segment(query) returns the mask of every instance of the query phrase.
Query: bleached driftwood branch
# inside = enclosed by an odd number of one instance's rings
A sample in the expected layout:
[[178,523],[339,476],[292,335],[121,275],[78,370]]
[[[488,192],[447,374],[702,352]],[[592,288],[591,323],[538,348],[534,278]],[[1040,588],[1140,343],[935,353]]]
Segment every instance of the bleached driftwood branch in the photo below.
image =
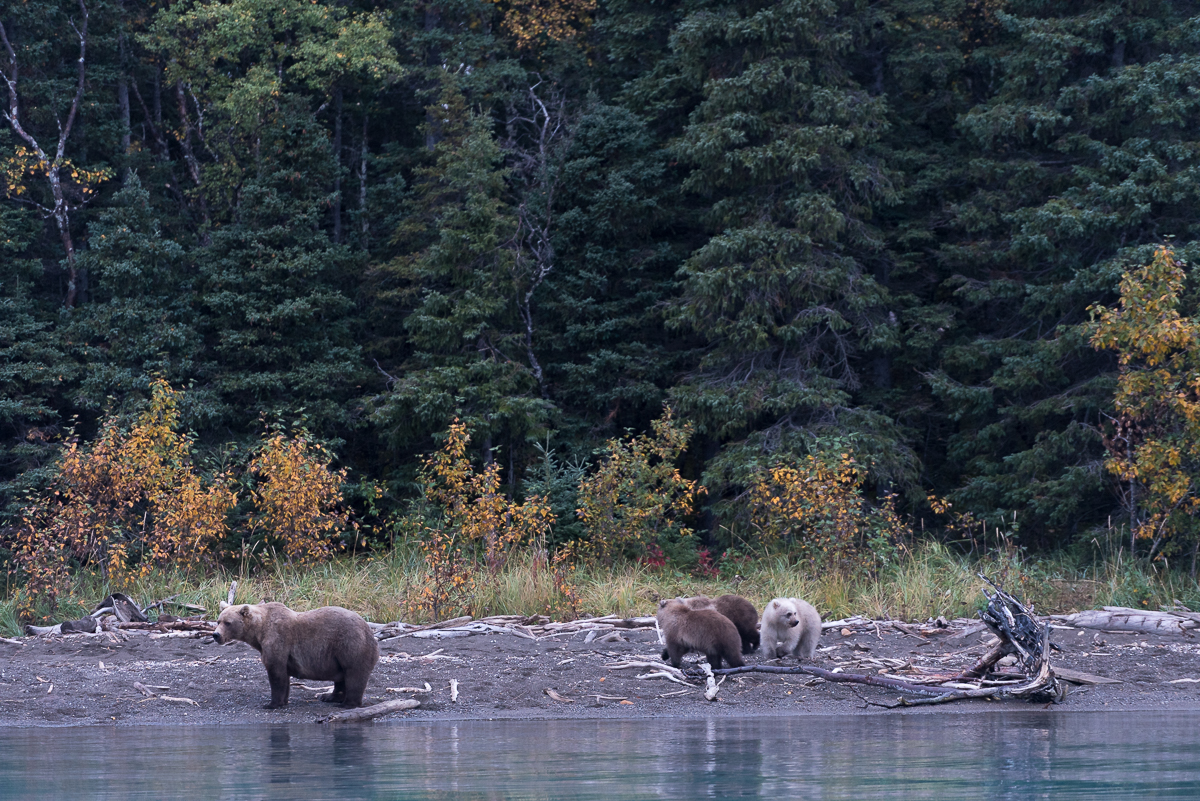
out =
[[339,712],[326,717],[317,719],[316,723],[342,723],[367,721],[381,716],[418,707],[421,703],[413,699],[394,699],[370,706]]
[[[195,706],[200,706],[197,702],[190,698],[169,696],[156,693],[148,687],[140,682],[134,682],[132,686],[147,697],[143,700],[150,700],[154,699],[172,702],[183,703]],[[166,688],[154,688],[157,689],[168,689]]]
[[369,624],[378,640],[406,637],[413,637],[419,639],[439,639],[492,634],[505,634],[533,640],[581,632],[589,632],[589,636],[606,633],[611,636],[614,629],[638,629],[654,627],[654,617],[621,618],[615,615],[564,622],[552,622],[545,616],[496,615],[475,620],[469,615],[429,624],[415,626],[398,621],[382,624]]
[[1051,619],[1073,627],[1107,631],[1186,636],[1194,629],[1200,628],[1200,614],[1191,612],[1166,612],[1107,606],[1099,610],[1088,610],[1066,615],[1051,615]]

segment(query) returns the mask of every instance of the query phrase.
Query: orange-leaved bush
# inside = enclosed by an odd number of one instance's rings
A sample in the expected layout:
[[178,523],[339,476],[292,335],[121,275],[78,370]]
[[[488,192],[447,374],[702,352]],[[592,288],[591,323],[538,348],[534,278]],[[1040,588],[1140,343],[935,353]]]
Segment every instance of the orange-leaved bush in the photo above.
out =
[[546,499],[538,495],[530,496],[520,505],[500,492],[501,483],[500,468],[495,461],[486,464],[481,472],[476,472],[466,453],[470,438],[466,425],[456,420],[449,429],[443,447],[424,462],[422,474],[426,499],[441,509],[446,526],[457,531],[462,540],[481,548],[486,566],[492,573],[502,569],[513,549],[522,543],[529,543],[544,551],[546,539],[555,518]]
[[330,470],[331,455],[324,446],[311,440],[306,431],[300,431],[291,436],[278,431],[266,437],[248,468],[256,476],[251,495],[256,511],[252,521],[252,529],[263,534],[269,543],[284,553],[289,561],[304,563],[318,561],[329,557],[342,547],[341,534],[351,526],[349,510],[342,506],[342,487],[346,478],[346,469]]
[[1149,264],[1123,273],[1120,285],[1120,305],[1116,310],[1094,305],[1090,310],[1094,316],[1090,342],[1098,350],[1116,350],[1119,364],[1114,412],[1103,432],[1108,455],[1104,466],[1117,477],[1130,518],[1131,549],[1137,538],[1151,538],[1150,557],[1173,543],[1191,545],[1194,574],[1199,535],[1200,493],[1196,492],[1200,475],[1200,323],[1180,313],[1186,275],[1183,265],[1166,246],[1158,249]]
[[226,513],[237,502],[230,475],[219,474],[206,481],[193,471],[190,437],[179,432],[178,393],[162,379],[152,382],[150,404],[126,431],[112,417],[104,423],[96,440],[89,444],[68,440],[47,494],[33,499],[25,509],[13,543],[14,562],[25,580],[20,603],[27,614],[39,597],[53,606],[72,566],[94,569],[118,587],[163,565],[188,568],[212,556],[227,530]]
[[904,528],[894,509],[892,498],[887,496],[871,504],[862,492],[867,470],[848,450],[815,455],[811,454],[793,464],[777,464],[760,472],[747,491],[750,525],[761,545],[784,543],[813,563],[824,567],[854,570],[869,568],[889,559]]
[[601,557],[610,558],[622,552],[639,557],[648,545],[661,540],[687,538],[692,532],[684,520],[692,512],[694,500],[706,490],[696,481],[684,478],[674,464],[684,452],[693,429],[690,424],[679,424],[668,405],[661,416],[653,422],[653,435],[610,439],[602,451],[604,457],[596,472],[580,481],[578,514],[588,533],[589,544]]
[[526,543],[544,560],[547,537],[555,519],[548,500],[538,495],[532,495],[520,504],[501,493],[500,467],[491,461],[478,473],[467,455],[470,436],[466,425],[456,419],[447,433],[442,447],[423,462],[421,478],[429,514],[412,517],[429,570],[429,579],[422,589],[422,607],[435,618],[441,618],[451,610],[466,611],[474,590],[476,557],[481,556],[488,572],[493,575],[502,570],[515,550]]

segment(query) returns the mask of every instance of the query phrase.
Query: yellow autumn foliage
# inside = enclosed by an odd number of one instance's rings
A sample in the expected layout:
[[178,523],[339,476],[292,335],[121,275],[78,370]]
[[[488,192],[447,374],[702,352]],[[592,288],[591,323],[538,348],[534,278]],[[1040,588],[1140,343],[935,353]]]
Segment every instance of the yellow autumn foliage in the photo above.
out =
[[214,556],[216,547],[226,533],[226,513],[237,502],[230,475],[222,474],[205,483],[192,469],[190,437],[179,432],[178,394],[162,379],[153,382],[149,408],[138,416],[128,431],[109,418],[93,443],[84,446],[76,439],[67,442],[49,493],[31,500],[24,510],[13,547],[15,563],[27,580],[22,591],[22,608],[28,611],[38,597],[47,600],[52,608],[69,569],[76,565],[97,570],[116,587],[149,573],[153,568],[169,565],[187,569]]
[[290,437],[279,431],[267,437],[248,469],[257,477],[251,497],[257,512],[252,525],[291,561],[303,563],[315,562],[329,557],[342,547],[341,535],[350,525],[350,512],[342,506],[342,486],[346,477],[346,470],[330,470],[331,456],[325,447],[310,440],[304,431]]
[[422,473],[425,499],[436,511],[431,520],[422,515],[415,518],[415,526],[430,573],[430,580],[422,590],[422,606],[436,618],[446,614],[449,609],[462,609],[469,601],[475,583],[474,568],[476,554],[481,556],[488,573],[493,576],[503,569],[514,552],[524,544],[534,548],[541,562],[545,564],[547,536],[555,520],[549,503],[542,496],[532,495],[520,504],[500,492],[502,482],[498,464],[492,461],[478,473],[466,453],[471,438],[465,424],[455,420],[448,431],[443,446],[423,462]]
[[794,464],[777,464],[761,472],[752,483],[747,493],[750,525],[761,545],[785,544],[815,565],[853,571],[872,567],[889,559],[904,529],[889,495],[873,505],[862,493],[867,470],[849,451],[826,455],[809,455]]
[[693,532],[684,522],[693,509],[694,501],[707,490],[696,481],[685,479],[674,465],[685,450],[693,429],[690,424],[680,424],[674,417],[672,409],[667,405],[662,416],[653,422],[653,435],[610,439],[602,451],[605,455],[596,472],[580,481],[578,514],[587,529],[589,545],[601,557],[609,559],[622,552],[639,552],[662,536],[687,537]]
[[589,27],[596,9],[596,0],[498,0],[502,13],[502,28],[515,39],[519,49],[532,49],[544,38],[558,42],[569,40],[578,36]]
[[1200,477],[1200,322],[1179,312],[1187,273],[1170,248],[1160,247],[1149,264],[1124,272],[1120,285],[1120,305],[1113,310],[1099,305],[1090,308],[1094,318],[1090,342],[1098,350],[1115,350],[1118,355],[1118,378],[1114,400],[1115,412],[1103,431],[1108,453],[1104,467],[1117,478],[1136,538],[1151,539],[1151,557],[1174,539],[1196,541],[1197,518],[1200,508],[1197,482]]
[[10,198],[27,194],[28,178],[44,177],[53,172],[59,180],[66,178],[85,199],[95,197],[98,185],[114,176],[114,169],[107,167],[90,170],[76,165],[70,159],[59,156],[53,163],[43,160],[37,152],[23,145],[16,145],[6,157],[0,160],[0,187]]

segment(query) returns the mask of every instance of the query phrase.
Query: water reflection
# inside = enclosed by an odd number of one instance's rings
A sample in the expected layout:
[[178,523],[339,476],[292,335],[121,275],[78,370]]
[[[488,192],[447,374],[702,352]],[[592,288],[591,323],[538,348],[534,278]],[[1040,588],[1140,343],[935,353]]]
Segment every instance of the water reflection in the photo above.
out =
[[1155,801],[1200,797],[1200,742],[1190,714],[1115,713],[1048,713],[821,716],[752,719],[402,723],[325,728],[313,725],[92,728],[0,730],[0,798],[63,798],[442,799],[512,799],[795,798],[828,800],[944,798],[979,799],[1086,799],[1154,797]]

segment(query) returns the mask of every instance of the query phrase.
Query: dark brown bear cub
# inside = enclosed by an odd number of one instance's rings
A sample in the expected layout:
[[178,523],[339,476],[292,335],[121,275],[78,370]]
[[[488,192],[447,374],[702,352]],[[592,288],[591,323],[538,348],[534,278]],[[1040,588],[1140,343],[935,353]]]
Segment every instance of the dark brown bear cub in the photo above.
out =
[[706,596],[696,596],[686,599],[689,608],[698,609],[709,607],[713,608],[733,622],[740,636],[742,653],[749,654],[758,649],[760,644],[760,634],[758,628],[758,613],[754,606],[748,599],[736,594],[726,594],[713,599]]
[[682,599],[661,600],[657,614],[657,622],[667,644],[661,658],[669,661],[676,668],[680,667],[683,655],[690,651],[697,651],[705,654],[709,664],[714,669],[721,668],[723,659],[731,667],[740,667],[744,665],[740,652],[740,639],[737,629],[731,621],[713,608],[691,609]]
[[308,612],[296,613],[279,603],[229,606],[220,613],[214,635],[215,642],[222,644],[235,640],[246,642],[260,652],[271,689],[271,701],[264,708],[275,709],[288,705],[290,678],[334,681],[333,691],[320,697],[322,701],[339,703],[347,709],[361,706],[368,679],[379,658],[378,645],[367,623],[358,614],[339,607],[323,607]]

